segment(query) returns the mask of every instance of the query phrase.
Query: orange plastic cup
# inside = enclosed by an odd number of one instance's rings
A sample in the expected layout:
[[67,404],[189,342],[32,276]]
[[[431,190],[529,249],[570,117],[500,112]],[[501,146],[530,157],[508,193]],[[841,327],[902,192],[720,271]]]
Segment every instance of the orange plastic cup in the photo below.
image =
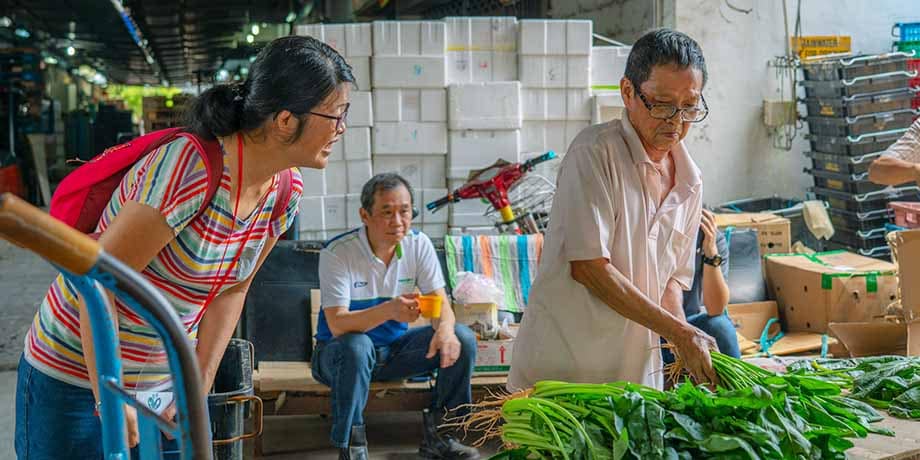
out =
[[442,297],[438,295],[432,295],[428,296],[424,295],[420,295],[417,299],[418,301],[419,309],[422,316],[429,319],[437,319],[441,317]]

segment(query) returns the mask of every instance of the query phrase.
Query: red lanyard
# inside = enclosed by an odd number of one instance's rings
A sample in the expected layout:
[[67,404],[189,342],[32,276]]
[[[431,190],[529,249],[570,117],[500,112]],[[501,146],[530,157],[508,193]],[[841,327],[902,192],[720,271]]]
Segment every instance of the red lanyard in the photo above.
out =
[[237,264],[254,229],[257,218],[251,222],[234,258],[222,277],[220,273],[235,229],[241,195],[242,186],[243,162],[243,141],[242,134],[238,133],[237,137],[238,143],[238,166],[236,200],[231,218],[232,223],[230,227],[228,237],[220,263],[217,270],[217,274],[219,278],[218,282],[210,289],[209,293],[189,330],[197,325],[201,319],[209,305],[220,292],[221,288],[225,285],[230,275]]

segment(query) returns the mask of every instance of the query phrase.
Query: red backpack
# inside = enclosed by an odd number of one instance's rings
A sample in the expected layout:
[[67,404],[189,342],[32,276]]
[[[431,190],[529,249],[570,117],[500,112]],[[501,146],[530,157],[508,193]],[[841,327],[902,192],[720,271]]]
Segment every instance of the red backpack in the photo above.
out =
[[[124,177],[133,165],[158,148],[180,137],[185,137],[196,146],[195,150],[205,163],[208,173],[208,184],[206,198],[193,219],[198,217],[205,211],[217,192],[223,173],[223,156],[220,145],[216,140],[206,141],[177,127],[152,132],[122,144],[108,148],[102,153],[72,172],[58,185],[50,203],[50,214],[54,217],[84,233],[93,234],[105,209]],[[291,195],[291,171],[287,170],[280,176],[279,195],[271,217],[274,222],[285,211]]]

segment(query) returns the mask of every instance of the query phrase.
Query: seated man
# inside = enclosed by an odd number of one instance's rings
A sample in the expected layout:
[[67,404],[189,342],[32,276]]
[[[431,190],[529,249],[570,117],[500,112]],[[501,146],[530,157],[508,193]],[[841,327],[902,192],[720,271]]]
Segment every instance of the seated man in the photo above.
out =
[[[735,328],[727,313],[726,307],[730,297],[729,289],[725,280],[728,270],[729,248],[723,233],[717,228],[713,214],[704,208],[702,212],[702,221],[697,240],[695,260],[695,273],[690,290],[683,293],[683,307],[687,322],[701,330],[715,339],[720,352],[736,358],[740,358],[740,350]],[[670,364],[674,359],[669,350],[663,349],[662,353],[665,364]]]
[[[400,380],[439,369],[430,411],[424,413],[424,437],[419,453],[421,458],[479,459],[479,453],[450,437],[440,437],[436,429],[445,411],[471,402],[471,379],[477,346],[474,334],[467,326],[457,325],[444,288],[445,284],[434,246],[425,234],[410,229],[413,215],[412,190],[410,184],[398,174],[387,173],[374,176],[362,189],[360,215],[364,226],[338,236],[327,242],[320,255],[319,272],[322,301],[312,361],[313,376],[332,390],[332,443],[340,449],[340,459],[368,459],[363,415],[371,381]],[[427,295],[442,297],[441,317],[433,320],[431,326],[408,329],[408,324],[420,317],[416,289]]]

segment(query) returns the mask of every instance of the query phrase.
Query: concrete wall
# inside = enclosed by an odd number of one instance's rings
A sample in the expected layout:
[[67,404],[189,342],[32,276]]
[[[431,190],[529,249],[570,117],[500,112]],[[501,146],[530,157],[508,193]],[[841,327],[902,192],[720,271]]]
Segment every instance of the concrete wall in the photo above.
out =
[[594,32],[628,44],[632,43],[647,30],[660,25],[673,27],[675,20],[675,0],[551,0],[549,4],[548,13],[550,17],[560,19],[592,19],[594,23]]
[[[785,52],[782,1],[730,0],[731,6],[751,12],[743,13],[729,7],[725,0],[676,0],[676,27],[696,39],[703,48],[709,72],[709,81],[704,93],[712,112],[709,118],[694,128],[688,137],[687,144],[704,173],[704,197],[707,203],[716,204],[727,200],[776,194],[803,197],[812,180],[801,172],[807,160],[801,153],[809,148],[800,133],[790,152],[772,148],[772,139],[762,121],[762,100],[779,98],[776,69],[767,67],[768,60]],[[891,45],[890,29],[894,22],[920,17],[920,3],[915,0],[802,0],[802,35],[847,34],[853,36],[853,49],[873,53],[887,51]],[[789,0],[790,34],[795,20],[795,1]]]

